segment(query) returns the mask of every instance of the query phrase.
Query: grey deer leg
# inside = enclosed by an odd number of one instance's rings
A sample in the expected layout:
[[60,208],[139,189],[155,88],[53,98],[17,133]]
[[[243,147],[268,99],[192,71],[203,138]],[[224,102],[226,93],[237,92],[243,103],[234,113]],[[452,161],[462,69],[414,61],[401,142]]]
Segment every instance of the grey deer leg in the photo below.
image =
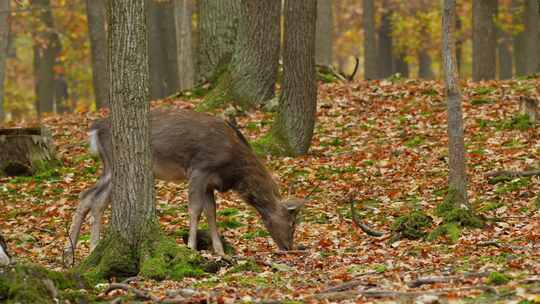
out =
[[222,256],[226,256],[225,255],[223,247],[218,230],[216,218],[216,206],[215,197],[213,191],[206,191],[204,196],[205,204],[205,212],[208,222],[212,244],[215,253]]
[[201,214],[204,208],[204,198],[208,182],[208,174],[203,173],[199,171],[194,171],[191,175],[189,182],[188,204],[189,224],[189,228],[188,247],[194,250],[198,249],[197,248],[197,229]]
[[[81,194],[81,201],[76,210],[73,216],[68,239],[65,247],[64,254],[65,260],[72,264],[75,250],[77,246],[80,234],[81,227],[88,213],[91,211],[94,218],[98,215],[95,210],[101,210],[101,213],[107,205],[110,192],[110,176],[104,176],[98,180],[98,182],[92,187]],[[99,228],[98,231],[97,239],[99,239]],[[94,237],[94,233],[92,230],[92,237]]]
[[105,187],[103,191],[98,194],[96,198],[96,202],[93,207],[91,211],[91,228],[90,249],[91,253],[95,248],[100,240],[100,235],[104,209],[109,205],[110,201],[111,184],[112,183],[108,182]]

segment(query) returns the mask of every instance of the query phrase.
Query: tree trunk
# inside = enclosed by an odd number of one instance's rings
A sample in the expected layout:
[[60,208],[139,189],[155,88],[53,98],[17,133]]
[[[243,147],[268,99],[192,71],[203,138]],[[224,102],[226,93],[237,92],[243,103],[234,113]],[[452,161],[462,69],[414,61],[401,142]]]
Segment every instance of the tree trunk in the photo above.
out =
[[381,18],[381,24],[378,33],[378,45],[377,50],[379,54],[378,62],[379,66],[379,74],[381,78],[386,78],[392,75],[393,68],[392,61],[393,56],[392,54],[393,50],[393,46],[391,34],[391,15],[392,13],[388,6],[389,6],[388,0],[383,0],[383,14]]
[[139,267],[148,257],[144,245],[155,239],[159,229],[154,202],[154,185],[152,172],[149,128],[148,34],[145,15],[148,2],[144,0],[121,0],[108,2],[109,9],[108,20],[109,30],[108,34],[110,73],[110,96],[112,147],[113,160],[112,165],[112,213],[108,233],[84,263],[83,269],[87,267],[101,272],[100,277],[118,277],[136,275],[139,271]]
[[175,0],[160,1],[160,8],[163,13],[163,17],[160,21],[160,25],[164,47],[166,64],[165,74],[163,75],[165,78],[165,92],[166,96],[173,95],[179,91],[178,82],[179,84],[178,73],[178,66],[177,47],[175,23],[175,14],[174,10],[175,6]]
[[198,75],[202,81],[215,79],[216,74],[223,72],[222,67],[226,66],[231,60],[236,39],[237,24],[237,20],[240,10],[240,0],[198,0],[199,10],[199,21],[198,28],[199,32],[198,59]]
[[193,5],[192,0],[175,0],[175,8],[174,6],[175,16],[176,40],[177,46],[176,50],[178,78],[178,87],[180,91],[192,89],[194,85],[194,75],[192,35],[192,11]]
[[495,18],[497,14],[497,0],[473,0],[473,80],[476,81],[487,80],[496,78],[496,35]]
[[[462,70],[462,65],[463,59],[462,61],[463,53],[463,39],[460,35],[456,40],[456,61],[458,73],[459,76]],[[461,32],[462,28],[462,22],[460,17],[456,15],[456,32]]]
[[455,193],[454,199],[457,206],[468,205],[467,192],[466,165],[464,141],[464,132],[461,95],[459,84],[459,80],[456,63],[454,30],[456,14],[456,0],[444,0],[442,29],[443,41],[442,47],[445,93],[447,99],[449,150],[449,190]]
[[9,24],[9,20],[10,0],[0,0],[0,124],[2,124],[4,120],[5,115],[4,98],[4,90],[5,74],[6,62],[8,54]]
[[307,153],[310,146],[313,133],[316,115],[317,90],[315,64],[315,37],[317,0],[306,0],[302,1],[292,0],[285,0],[285,31],[283,53],[283,65],[284,65],[282,94],[280,98],[278,115],[273,127],[274,134],[284,146],[286,153],[300,155]]
[[435,78],[435,76],[431,66],[432,62],[431,58],[429,54],[426,50],[421,50],[418,55],[419,69],[418,73],[418,77],[422,79],[426,79],[430,80]]
[[364,39],[364,62],[365,80],[378,79],[377,53],[377,49],[375,30],[375,15],[374,0],[363,0],[363,17]]
[[540,44],[539,40],[540,32],[540,10],[538,0],[524,0],[523,18],[524,30],[523,34],[524,52],[524,75],[532,75],[536,72],[540,62]]
[[61,50],[60,40],[54,28],[53,17],[50,8],[50,0],[32,0],[32,6],[36,8],[36,12],[39,22],[44,26],[44,30],[35,33],[34,42],[34,75],[36,98],[36,106],[38,115],[49,112],[53,112],[55,107],[54,102],[55,75],[54,68],[58,56]]
[[393,67],[394,68],[393,73],[398,73],[402,76],[400,77],[409,78],[410,74],[409,66],[407,62],[405,60],[405,54],[402,53],[397,56],[394,56],[394,60]]
[[499,79],[503,80],[512,78],[513,74],[513,64],[511,48],[511,43],[512,37],[507,31],[500,29],[499,34],[500,37],[498,47],[498,53]]
[[95,99],[95,105],[97,109],[108,106],[109,92],[109,75],[108,71],[107,54],[108,49],[107,45],[106,26],[106,13],[105,0],[86,0],[86,5],[91,53],[92,65],[93,87]]
[[149,44],[149,52],[148,57],[149,61],[150,83],[150,99],[159,99],[165,97],[167,93],[166,79],[167,61],[166,38],[163,32],[160,24],[162,19],[164,18],[164,14],[160,4],[155,0],[149,0],[148,18]]
[[332,0],[318,0],[317,9],[316,39],[316,64],[324,66],[328,66],[332,65],[332,49],[333,45],[332,41],[333,31],[333,5]]
[[260,1],[242,0],[241,5],[242,17],[239,21],[237,40],[230,70],[232,86],[232,96],[235,102],[244,107],[256,106],[274,97],[279,64],[281,4],[279,0],[270,0]]

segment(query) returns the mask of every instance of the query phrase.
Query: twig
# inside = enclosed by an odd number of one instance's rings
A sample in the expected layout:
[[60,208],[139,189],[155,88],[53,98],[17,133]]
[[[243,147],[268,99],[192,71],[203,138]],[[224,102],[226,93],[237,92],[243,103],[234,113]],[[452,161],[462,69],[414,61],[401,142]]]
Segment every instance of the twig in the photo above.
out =
[[315,299],[320,300],[325,299],[331,301],[336,301],[344,299],[350,299],[358,296],[382,298],[387,297],[393,298],[400,297],[406,297],[413,298],[425,295],[437,295],[435,296],[446,294],[474,290],[481,290],[491,292],[498,295],[497,289],[489,286],[481,285],[477,286],[451,289],[444,289],[429,291],[422,291],[404,292],[388,290],[351,290],[339,292],[320,293],[313,296]]
[[522,171],[511,171],[503,170],[490,172],[485,175],[487,178],[491,178],[498,177],[502,176],[511,178],[520,177],[540,176],[540,172],[539,168],[534,170]]
[[466,273],[462,275],[444,276],[440,276],[422,277],[412,281],[408,282],[407,285],[412,288],[420,287],[420,286],[428,284],[441,283],[447,283],[455,281],[460,281],[469,278],[477,278],[489,276],[490,272],[482,272],[480,273]]
[[139,298],[143,300],[150,300],[154,302],[159,302],[159,298],[143,291],[139,289],[133,287],[127,284],[117,283],[111,283],[104,293],[107,294],[114,290],[121,289],[134,294]]
[[[365,283],[367,283],[363,280],[359,279],[355,279],[341,284],[329,287],[328,287],[320,292],[321,293],[326,293],[344,291],[352,289],[356,287]],[[354,277],[357,278],[363,276],[371,275],[374,274],[378,274],[378,272],[374,271],[368,271],[370,272],[363,273],[356,276]],[[371,285],[368,283],[369,284],[364,284],[367,286]]]
[[125,279],[120,283],[122,284],[128,284],[132,282],[140,281],[140,278],[137,276],[133,276],[135,277],[129,277]]

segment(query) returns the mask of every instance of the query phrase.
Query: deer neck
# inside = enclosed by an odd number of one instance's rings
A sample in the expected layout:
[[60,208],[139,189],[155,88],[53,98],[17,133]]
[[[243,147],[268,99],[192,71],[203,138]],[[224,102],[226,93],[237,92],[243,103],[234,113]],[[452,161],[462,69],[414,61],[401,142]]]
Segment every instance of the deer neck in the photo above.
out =
[[251,205],[260,213],[262,217],[266,218],[278,211],[280,207],[279,203],[281,199],[278,186],[267,172],[262,172],[262,174],[255,174],[249,175],[240,183],[239,192],[246,202]]

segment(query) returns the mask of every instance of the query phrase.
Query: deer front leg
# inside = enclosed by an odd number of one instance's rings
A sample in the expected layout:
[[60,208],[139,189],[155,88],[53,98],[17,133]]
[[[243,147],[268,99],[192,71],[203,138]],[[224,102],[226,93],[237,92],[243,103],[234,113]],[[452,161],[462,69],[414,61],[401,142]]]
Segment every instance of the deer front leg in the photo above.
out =
[[77,246],[78,241],[82,224],[91,208],[94,201],[94,193],[96,188],[92,186],[92,188],[81,194],[81,201],[73,215],[68,238],[64,250],[64,258],[66,262],[72,264],[75,250]]
[[91,215],[92,222],[91,222],[90,252],[92,252],[95,248],[99,242],[103,216],[103,212],[110,202],[111,183],[106,183],[103,187],[98,195],[96,199],[96,203],[92,206]]
[[205,214],[207,218],[214,252],[221,256],[225,256],[223,247],[218,230],[216,218],[216,205],[214,193],[211,191],[207,191],[205,198]]

